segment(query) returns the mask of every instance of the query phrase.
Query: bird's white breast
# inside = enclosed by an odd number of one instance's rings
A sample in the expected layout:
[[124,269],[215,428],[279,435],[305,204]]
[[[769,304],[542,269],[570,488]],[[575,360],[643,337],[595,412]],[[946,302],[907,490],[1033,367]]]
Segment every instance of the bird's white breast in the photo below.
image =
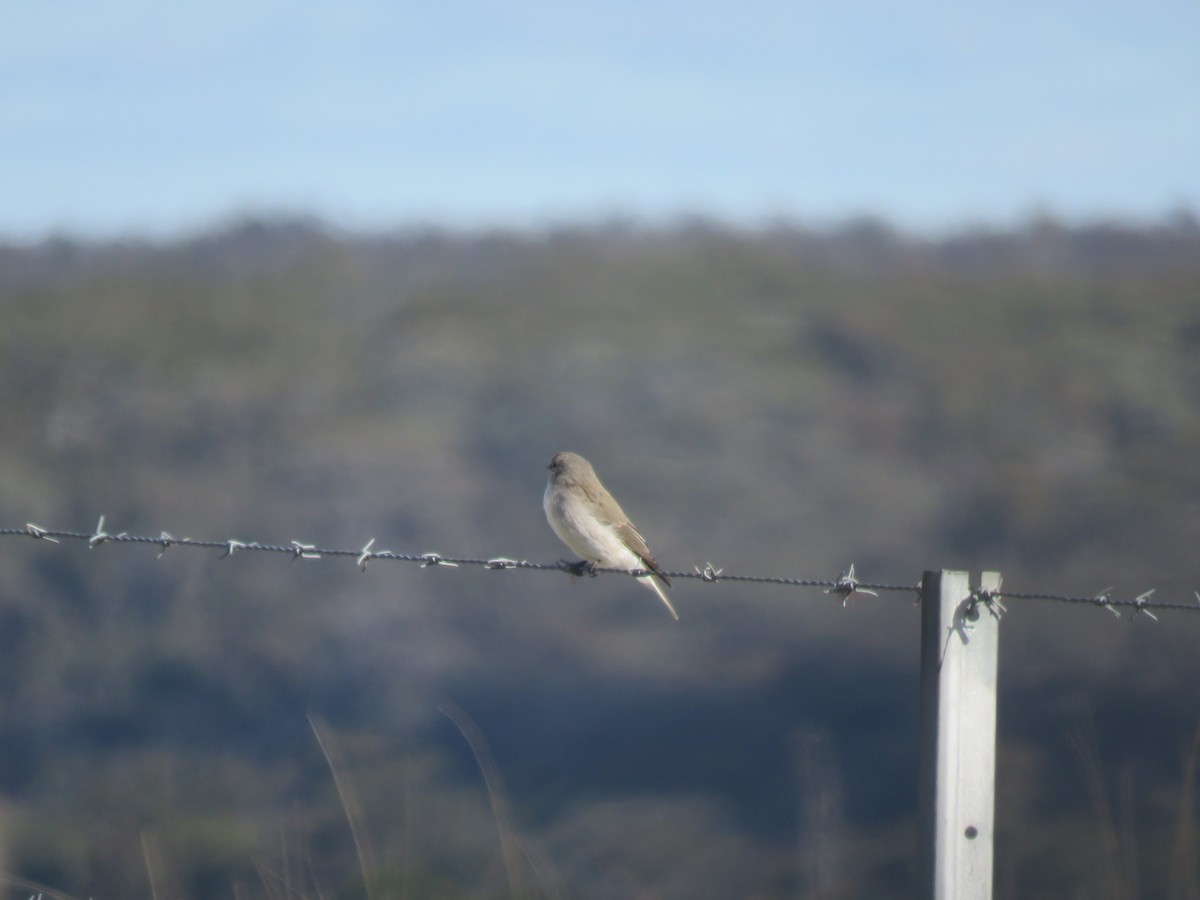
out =
[[603,567],[630,569],[643,568],[642,560],[626,546],[612,526],[599,520],[592,510],[591,504],[576,491],[555,488],[554,483],[549,483],[545,491],[543,505],[550,525],[560,539],[584,559],[594,561]]

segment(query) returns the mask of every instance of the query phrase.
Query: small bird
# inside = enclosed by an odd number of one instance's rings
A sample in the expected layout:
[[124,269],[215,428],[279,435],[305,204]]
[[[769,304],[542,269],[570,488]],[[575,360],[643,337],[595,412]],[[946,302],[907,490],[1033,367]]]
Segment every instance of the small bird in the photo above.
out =
[[645,541],[616,501],[601,483],[588,460],[573,452],[562,452],[555,455],[549,465],[550,474],[543,500],[546,516],[555,534],[590,566],[630,570],[646,570],[654,574],[638,576],[639,580],[658,595],[674,619],[679,617],[661,586],[654,580],[655,576],[669,587],[670,581],[652,557]]

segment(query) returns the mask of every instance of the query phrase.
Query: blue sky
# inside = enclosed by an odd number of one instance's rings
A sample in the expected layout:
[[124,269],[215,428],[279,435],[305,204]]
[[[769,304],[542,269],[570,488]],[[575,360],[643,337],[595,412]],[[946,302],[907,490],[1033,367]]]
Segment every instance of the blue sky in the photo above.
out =
[[248,212],[314,213],[351,227],[387,227],[429,221],[452,227],[519,225],[623,215],[658,220],[696,212],[749,223],[782,215],[816,225],[858,214],[879,214],[906,226],[935,231],[966,223],[1009,223],[1041,210],[1071,219],[1151,217],[1200,204],[1200,2],[1055,2],[687,2],[370,2],[322,3],[212,0],[191,5],[125,0],[90,2],[7,3],[0,52],[0,238],[28,239],[59,231],[97,236],[173,234]]

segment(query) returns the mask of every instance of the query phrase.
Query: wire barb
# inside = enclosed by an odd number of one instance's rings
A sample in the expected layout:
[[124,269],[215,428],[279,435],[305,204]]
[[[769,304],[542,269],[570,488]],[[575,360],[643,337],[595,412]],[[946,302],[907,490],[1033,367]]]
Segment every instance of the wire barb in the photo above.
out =
[[446,558],[439,554],[430,552],[431,553],[425,553],[420,556],[424,568],[439,566],[443,566],[453,568],[457,568],[459,563]]
[[972,608],[983,606],[997,620],[1001,619],[1008,611],[1001,599],[1001,595],[998,590],[979,588],[972,591]]
[[852,563],[847,571],[841,574],[831,587],[826,590],[825,594],[834,594],[840,597],[843,607],[847,608],[849,597],[856,593],[862,593],[877,597],[878,593],[874,590],[867,589],[858,581],[855,571],[855,565]]
[[26,523],[25,529],[25,533],[32,538],[45,541],[56,544],[60,543],[58,538],[51,535],[48,530],[32,523]]
[[703,568],[696,566],[694,570],[701,580],[708,583],[714,583],[718,581],[724,570],[721,568],[715,568],[711,562],[706,562]]
[[368,561],[375,558],[376,554],[371,552],[371,548],[374,544],[376,539],[373,536],[363,547],[357,557],[356,562],[361,572],[365,572]]
[[1134,602],[1136,607],[1134,612],[1129,617],[1130,621],[1136,619],[1139,615],[1143,614],[1149,617],[1153,621],[1157,622],[1159,618],[1147,608],[1150,603],[1150,598],[1154,593],[1155,589],[1150,589],[1137,597]]
[[292,558],[293,562],[298,559],[317,559],[321,558],[321,553],[317,551],[316,545],[312,544],[305,544],[295,539],[290,542],[293,549],[292,554]]
[[89,549],[93,549],[103,543],[113,540],[112,536],[104,532],[105,515],[101,515],[95,530],[88,540]]
[[486,560],[485,568],[492,569],[509,569],[521,567],[526,564],[525,561],[519,561],[503,557],[497,557]]
[[1112,605],[1110,595],[1114,587],[1111,586],[1106,588],[1094,597],[1094,602],[1098,605],[1106,609],[1118,619],[1123,618],[1122,614]]
[[1000,620],[1008,611],[1001,599],[1002,576],[998,581],[996,588],[976,588],[971,591],[971,602],[967,612],[969,618],[977,618],[977,608],[982,605],[995,619]]
[[169,547],[177,541],[166,531],[162,531],[159,538],[156,543],[159,545],[160,549],[155,558],[160,560]]
[[237,551],[250,548],[253,545],[244,542],[231,539],[224,542],[224,551],[219,558],[224,559],[231,557]]

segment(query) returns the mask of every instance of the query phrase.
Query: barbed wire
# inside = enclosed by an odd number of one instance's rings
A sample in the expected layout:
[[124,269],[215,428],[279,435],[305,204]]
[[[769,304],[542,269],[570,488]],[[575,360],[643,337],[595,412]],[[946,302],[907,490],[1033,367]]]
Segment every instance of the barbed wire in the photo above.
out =
[[[648,571],[601,567],[582,562],[560,561],[545,563],[501,557],[480,558],[447,556],[433,552],[410,554],[374,549],[375,537],[359,549],[331,548],[294,540],[285,545],[241,540],[208,540],[174,536],[163,530],[158,537],[106,532],[103,514],[92,532],[49,529],[29,522],[22,528],[0,528],[0,537],[26,537],[54,544],[67,540],[85,541],[91,550],[105,543],[143,544],[158,547],[157,559],[172,547],[188,547],[221,551],[221,560],[240,552],[263,552],[287,555],[294,561],[330,558],[353,558],[362,572],[370,561],[377,560],[417,563],[424,567],[480,567],[491,570],[515,569],[563,572],[575,575],[617,574],[638,577],[654,574]],[[1132,609],[1129,620],[1143,615],[1157,622],[1156,609],[1200,613],[1200,591],[1196,591],[1196,603],[1153,600],[1154,588],[1130,599],[1111,596],[1112,587],[1090,596],[1040,592],[1017,592],[978,588],[972,591],[972,603],[984,606],[997,617],[1008,611],[1003,600],[1040,601],[1100,607],[1123,619],[1120,608]],[[878,583],[859,581],[853,564],[835,579],[786,577],[727,573],[708,562],[689,571],[663,571],[666,578],[698,580],[707,583],[745,583],[821,589],[846,603],[852,594],[908,593],[920,596],[922,584]]]

